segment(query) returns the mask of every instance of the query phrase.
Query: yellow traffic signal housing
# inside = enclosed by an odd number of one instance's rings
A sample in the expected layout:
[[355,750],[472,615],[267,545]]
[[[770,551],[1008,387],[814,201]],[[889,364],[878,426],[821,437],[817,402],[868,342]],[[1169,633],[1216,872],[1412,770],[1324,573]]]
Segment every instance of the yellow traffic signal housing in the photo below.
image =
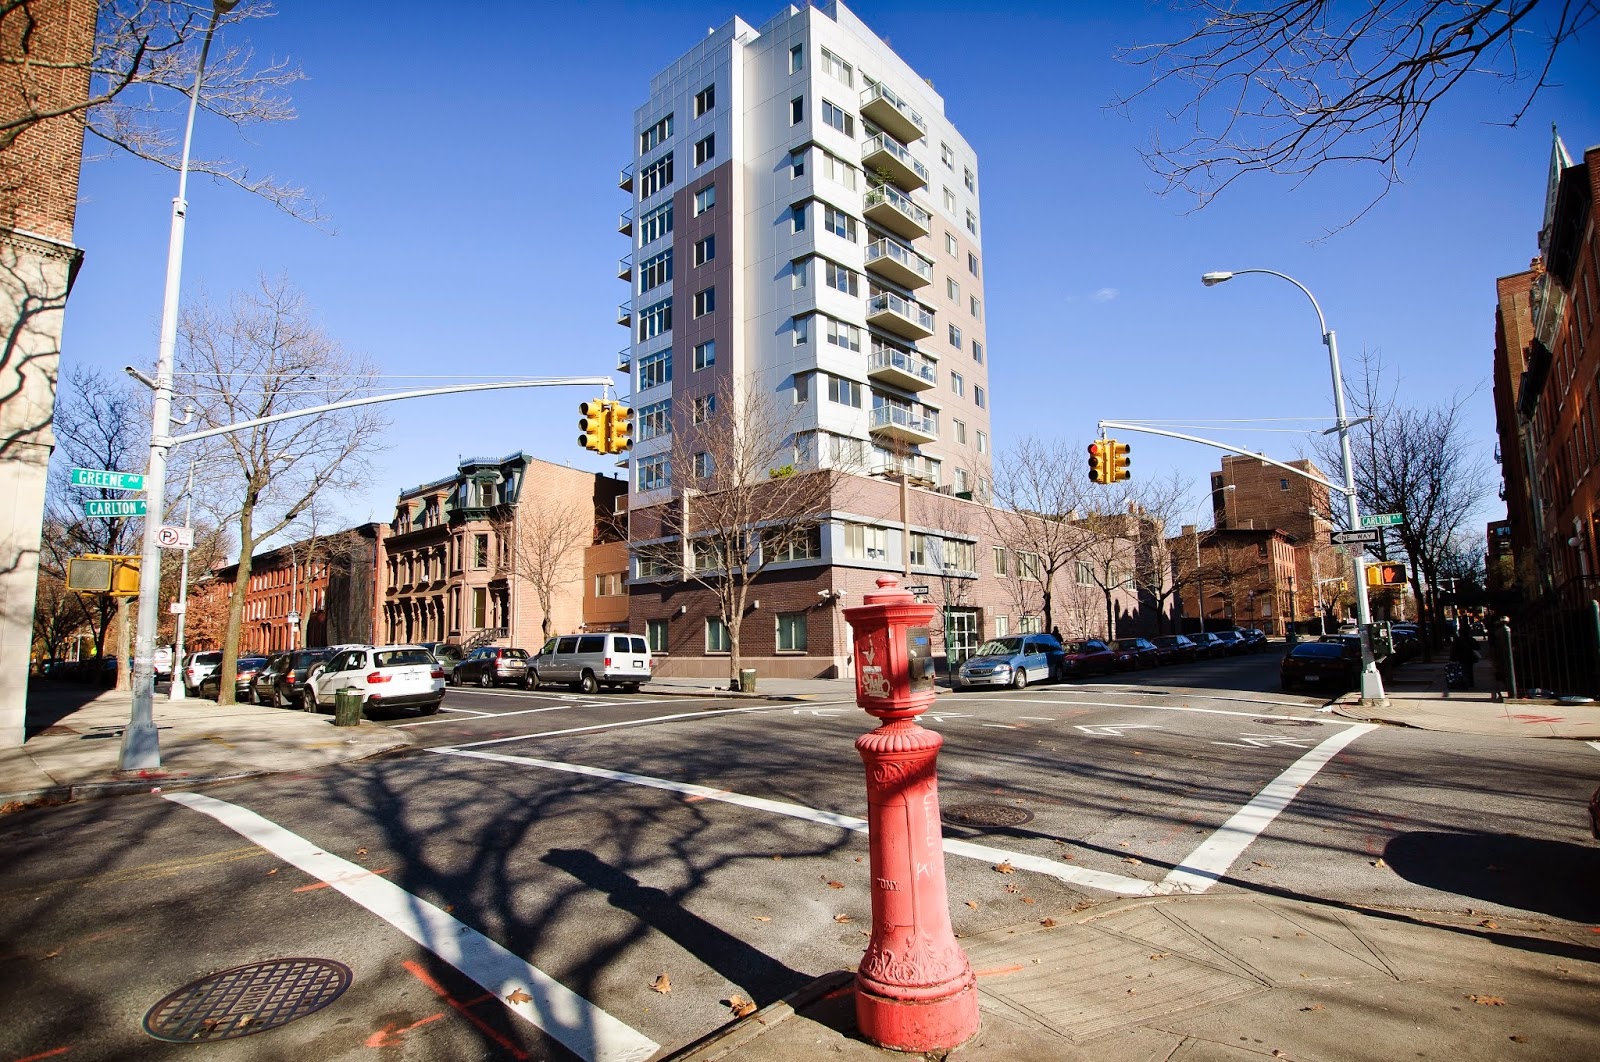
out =
[[67,560],[67,589],[76,592],[105,594],[132,597],[138,595],[141,557],[134,555],[86,555]]
[[608,403],[603,398],[580,402],[579,410],[581,415],[578,424],[581,432],[578,441],[583,448],[599,453],[606,453],[606,415]]
[[1087,446],[1088,458],[1088,471],[1090,482],[1098,484],[1111,483],[1111,466],[1110,462],[1111,440],[1099,438]]
[[1366,582],[1369,587],[1404,586],[1407,580],[1407,574],[1405,564],[1385,562],[1366,566],[1365,570],[1366,576]]
[[609,401],[606,419],[606,441],[605,452],[609,454],[619,454],[631,449],[633,441],[633,409],[619,402]]
[[1107,440],[1110,449],[1109,462],[1110,482],[1124,481],[1131,478],[1129,453],[1130,445],[1113,440]]

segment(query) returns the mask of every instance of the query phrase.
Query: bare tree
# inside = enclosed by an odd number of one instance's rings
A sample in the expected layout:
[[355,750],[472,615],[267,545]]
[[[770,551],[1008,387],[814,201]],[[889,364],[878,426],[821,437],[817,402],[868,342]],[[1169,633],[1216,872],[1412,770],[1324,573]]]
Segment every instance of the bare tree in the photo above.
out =
[[[7,151],[29,130],[43,121],[75,115],[85,122],[88,135],[110,151],[122,151],[176,170],[179,165],[179,138],[199,56],[198,46],[212,15],[206,7],[183,0],[102,0],[97,6],[93,51],[64,61],[35,54],[50,52],[49,35],[60,31],[45,24],[40,0],[0,0],[0,76],[18,107],[0,117],[0,172],[5,171]],[[230,40],[230,34],[220,28],[206,67],[198,106],[243,130],[256,125],[290,121],[297,117],[287,90],[304,75],[283,58],[259,61],[247,41]],[[260,196],[299,219],[321,220],[305,191],[271,176],[257,176],[236,159],[190,158],[190,171],[206,173]],[[219,27],[272,16],[277,12],[268,0],[247,0],[219,20]],[[62,94],[59,84],[75,80],[86,89]]]
[[[303,297],[284,281],[262,281],[257,291],[235,297],[225,311],[203,300],[186,314],[182,323],[178,379],[192,390],[200,427],[220,427],[368,395],[376,384],[375,370],[365,359],[345,351],[313,322]],[[371,406],[266,424],[217,437],[217,479],[206,484],[218,508],[232,523],[239,550],[236,591],[231,597],[219,679],[219,700],[231,703],[245,599],[255,548],[288,528],[322,495],[351,489],[361,484],[367,452],[388,423]]]
[[41,535],[38,587],[36,595],[33,628],[34,641],[47,658],[59,657],[63,644],[90,624],[92,617],[83,595],[66,589],[66,563],[75,553],[66,528],[51,518],[46,518]]
[[552,615],[556,598],[563,588],[582,581],[582,549],[594,541],[595,518],[592,511],[584,511],[577,505],[553,503],[546,499],[534,499],[530,497],[497,527],[497,539],[507,543],[512,576],[533,591],[540,610],[542,642],[553,635]]
[[674,410],[668,456],[676,499],[632,514],[636,552],[656,569],[698,584],[712,594],[728,634],[730,688],[736,688],[742,660],[742,636],[752,585],[773,561],[819,553],[820,527],[851,459],[807,451],[796,437],[793,417],[752,378],[731,380],[711,394],[694,399],[691,408]]
[[1178,96],[1176,104],[1166,103],[1167,119],[1181,130],[1175,144],[1155,139],[1144,158],[1168,187],[1193,193],[1202,206],[1245,174],[1267,172],[1304,178],[1327,164],[1370,163],[1382,174],[1383,194],[1400,179],[1435,105],[1472,73],[1501,79],[1515,90],[1502,124],[1515,126],[1546,87],[1557,52],[1572,47],[1600,13],[1597,0],[1383,0],[1368,4],[1345,4],[1327,0],[1282,0],[1242,5],[1221,0],[1190,0],[1181,7],[1193,15],[1193,29],[1178,40],[1123,49],[1121,59],[1151,70],[1149,84],[1117,102],[1124,107],[1146,97]]

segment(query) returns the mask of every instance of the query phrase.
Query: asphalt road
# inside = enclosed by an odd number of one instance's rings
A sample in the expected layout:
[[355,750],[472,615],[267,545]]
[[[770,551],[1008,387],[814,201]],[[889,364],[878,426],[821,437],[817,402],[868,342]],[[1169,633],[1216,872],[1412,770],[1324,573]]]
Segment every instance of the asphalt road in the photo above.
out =
[[[0,966],[0,1058],[169,1058],[198,1050],[153,1040],[139,1023],[163,995],[216,970],[285,956],[332,959],[352,969],[351,987],[329,1007],[267,1034],[205,1045],[214,1058],[601,1058],[687,1043],[725,1022],[735,993],[762,1004],[860,956],[869,919],[865,836],[848,825],[866,815],[861,765],[851,742],[872,722],[851,703],[451,690],[439,716],[398,721],[421,745],[406,754],[319,772],[214,786],[186,805],[156,794],[25,812],[0,820],[0,917],[9,961]],[[939,783],[945,812],[1026,820],[992,829],[947,825],[947,838],[970,842],[945,856],[956,931],[965,935],[1027,922],[1142,891],[1240,890],[1427,911],[1513,912],[1600,924],[1600,850],[1588,839],[1582,804],[1600,776],[1600,751],[1580,742],[1491,740],[1361,725],[1321,711],[1320,699],[1277,692],[1274,655],[1262,655],[1025,690],[942,694],[923,722],[945,736]],[[527,983],[534,999],[508,1007],[499,1000]]]

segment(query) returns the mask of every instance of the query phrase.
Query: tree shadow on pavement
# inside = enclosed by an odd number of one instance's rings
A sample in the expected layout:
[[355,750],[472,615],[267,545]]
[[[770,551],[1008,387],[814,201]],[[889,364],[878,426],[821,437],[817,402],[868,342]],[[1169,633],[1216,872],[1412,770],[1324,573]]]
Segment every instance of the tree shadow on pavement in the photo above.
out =
[[1503,834],[1415,832],[1394,837],[1384,849],[1384,860],[1397,874],[1414,884],[1571,921],[1600,923],[1600,897],[1594,886],[1600,879],[1600,850],[1592,846]]

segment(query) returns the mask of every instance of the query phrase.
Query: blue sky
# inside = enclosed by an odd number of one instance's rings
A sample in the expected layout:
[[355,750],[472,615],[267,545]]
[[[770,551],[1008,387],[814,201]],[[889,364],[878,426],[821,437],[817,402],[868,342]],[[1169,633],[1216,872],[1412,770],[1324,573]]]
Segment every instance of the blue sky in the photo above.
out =
[[[936,87],[979,158],[994,440],[1000,454],[1022,434],[1089,439],[1099,418],[1195,420],[1332,415],[1327,363],[1310,305],[1287,283],[1251,276],[1208,290],[1197,279],[1205,270],[1267,267],[1295,276],[1318,296],[1349,367],[1364,348],[1379,351],[1418,405],[1479,385],[1472,425],[1486,453],[1494,444],[1490,388],[1495,277],[1526,268],[1541,221],[1552,121],[1574,154],[1600,140],[1600,73],[1589,41],[1571,50],[1518,130],[1501,126],[1518,101],[1489,78],[1469,82],[1432,116],[1405,182],[1355,225],[1326,237],[1375,194],[1375,174],[1334,170],[1301,183],[1271,176],[1248,179],[1199,213],[1180,195],[1164,198],[1137,153],[1161,121],[1158,99],[1123,115],[1108,105],[1147,75],[1114,59],[1118,47],[1165,37],[1182,29],[1162,5],[861,1],[853,9]],[[614,266],[629,249],[614,220],[630,204],[615,175],[630,156],[631,117],[655,73],[735,13],[759,26],[778,6],[639,2],[314,4],[285,0],[277,17],[224,33],[247,35],[260,55],[290,55],[308,76],[294,91],[299,120],[242,138],[224,123],[201,119],[196,154],[227,153],[312,190],[331,219],[332,233],[299,223],[234,188],[192,180],[183,294],[223,298],[265,274],[286,276],[305,292],[331,335],[392,373],[456,375],[610,375],[626,336],[613,317],[627,291]],[[86,164],[75,238],[87,256],[67,314],[65,360],[109,367],[154,363],[173,175],[127,158]],[[576,446],[578,389],[546,389],[425,400],[387,407],[394,425],[365,492],[342,503],[349,520],[390,519],[397,490],[451,473],[459,456],[526,453],[602,472],[610,464]],[[1136,476],[1179,470],[1194,481],[1197,500],[1222,454],[1192,445],[1129,435]],[[1297,455],[1301,436],[1255,433],[1230,437],[1281,459]],[[1491,495],[1483,519],[1504,515]]]

